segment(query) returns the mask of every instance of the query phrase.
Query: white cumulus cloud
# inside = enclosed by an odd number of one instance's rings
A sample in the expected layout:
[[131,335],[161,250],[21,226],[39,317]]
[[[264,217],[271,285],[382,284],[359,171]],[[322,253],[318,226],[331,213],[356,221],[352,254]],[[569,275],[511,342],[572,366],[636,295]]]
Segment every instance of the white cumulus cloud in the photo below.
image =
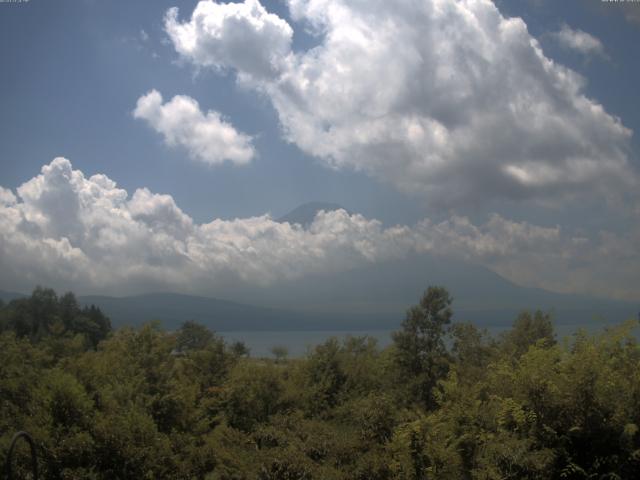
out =
[[184,147],[192,158],[210,165],[220,164],[226,161],[241,165],[249,163],[256,155],[250,136],[236,130],[233,125],[223,119],[220,113],[214,111],[202,112],[197,101],[188,96],[180,95],[175,96],[169,101],[164,104],[162,96],[157,90],[153,90],[138,99],[136,107],[133,113],[134,117],[145,120],[154,130],[161,134],[168,145]]
[[20,186],[15,193],[0,187],[0,288],[28,290],[38,283],[85,292],[125,294],[135,292],[166,290],[211,294],[229,285],[266,285],[319,272],[339,272],[371,263],[400,258],[415,252],[463,258],[482,264],[516,282],[564,291],[591,293],[632,299],[640,297],[640,254],[640,230],[623,235],[603,231],[595,239],[572,235],[555,226],[539,226],[494,215],[483,224],[475,225],[467,217],[455,216],[439,223],[426,219],[413,226],[384,227],[379,221],[341,210],[319,213],[308,228],[274,221],[269,215],[231,220],[216,219],[199,225],[178,207],[171,196],[154,193],[143,187],[130,195],[105,175],[86,176],[62,157],[42,167],[40,174]]
[[243,3],[217,3],[209,1],[198,3],[193,12],[190,22],[182,24],[177,20],[178,8],[173,8],[168,11],[165,18],[166,29],[179,53],[193,59],[197,64],[222,69],[230,67],[255,77],[268,78],[276,76],[282,68],[281,61],[290,49],[293,31],[287,23],[276,15],[268,13],[257,0],[247,0]]
[[295,27],[314,33],[319,44],[309,50],[296,52],[291,49],[291,26],[283,19],[268,13],[257,0],[223,4],[201,0],[187,19],[179,21],[177,8],[169,10],[164,26],[178,53],[198,68],[235,69],[239,79],[266,95],[277,111],[285,138],[307,153],[324,160],[329,167],[358,169],[406,191],[426,196],[432,203],[471,204],[495,198],[528,199],[552,202],[585,194],[612,197],[637,185],[637,176],[628,163],[631,131],[583,91],[584,79],[577,73],[547,58],[520,18],[505,18],[490,0],[413,0],[353,2],[344,0],[288,0],[288,5]]
[[553,36],[560,45],[564,48],[576,51],[584,55],[594,55],[605,56],[605,50],[601,41],[594,36],[580,29],[573,29],[566,24],[563,24],[559,30],[553,33]]

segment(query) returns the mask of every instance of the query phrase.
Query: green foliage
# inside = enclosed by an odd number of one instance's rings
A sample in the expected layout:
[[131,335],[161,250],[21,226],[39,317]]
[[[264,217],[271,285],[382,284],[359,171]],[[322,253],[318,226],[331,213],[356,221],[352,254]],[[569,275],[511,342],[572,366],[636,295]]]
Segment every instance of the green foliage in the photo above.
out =
[[437,382],[445,376],[448,370],[448,360],[444,341],[445,329],[451,320],[452,314],[451,306],[452,300],[448,292],[442,287],[429,287],[421,299],[419,304],[410,308],[402,325],[402,330],[393,334],[393,339],[396,350],[396,361],[399,368],[401,377],[409,381],[410,393],[414,399],[424,404],[428,408],[435,407],[435,401],[433,389],[437,386]]
[[303,383],[305,392],[306,409],[309,414],[323,414],[338,404],[341,391],[347,379],[340,360],[340,346],[337,338],[331,338],[321,345],[317,346],[302,368],[304,377]]
[[87,347],[95,348],[99,342],[107,337],[111,330],[110,320],[95,306],[80,308],[73,293],[69,292],[59,298],[53,290],[37,287],[33,292],[31,297],[13,300],[7,305],[2,308],[0,331],[9,330],[14,332],[19,338],[28,338],[33,341],[39,341],[45,338],[69,338],[79,335],[83,336]]
[[278,345],[271,348],[271,352],[275,358],[278,362],[285,360],[289,353],[287,347],[279,345]]
[[193,321],[187,321],[182,324],[176,342],[176,351],[180,353],[185,353],[189,351],[205,349],[214,339],[214,334],[207,328],[205,326]]
[[285,407],[282,397],[284,387],[280,370],[268,363],[258,366],[245,362],[241,362],[230,372],[229,377],[223,388],[224,413],[230,426],[247,432],[251,431],[256,424],[266,422],[269,417]]
[[236,341],[231,344],[230,348],[233,354],[237,356],[238,357],[249,357],[250,355],[250,350],[243,341]]
[[550,314],[537,310],[533,315],[527,311],[522,312],[515,321],[513,328],[502,336],[503,347],[514,357],[518,357],[525,353],[529,348],[539,342],[543,345],[550,346],[556,343]]
[[[451,324],[451,299],[445,289],[432,286],[411,310],[391,346],[381,350],[370,337],[331,338],[301,358],[252,359],[242,344],[227,345],[220,337],[195,322],[186,322],[178,332],[164,332],[157,323],[110,332],[109,321],[97,308],[81,308],[72,293],[59,297],[51,290],[37,288],[32,296],[0,307],[0,451],[6,451],[13,432],[26,429],[36,438],[44,479],[135,479],[281,480],[566,479],[640,479],[640,347],[636,340],[637,322],[630,322],[592,336],[580,331],[572,340],[557,344],[549,315],[540,312],[520,314],[511,330],[494,340],[471,324]],[[18,472],[28,462],[27,450],[20,449],[15,461]]]

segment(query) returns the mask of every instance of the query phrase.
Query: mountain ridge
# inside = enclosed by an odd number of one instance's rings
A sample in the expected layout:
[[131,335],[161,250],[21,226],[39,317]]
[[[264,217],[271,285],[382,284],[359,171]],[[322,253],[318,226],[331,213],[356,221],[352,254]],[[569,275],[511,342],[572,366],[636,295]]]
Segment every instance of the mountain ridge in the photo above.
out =
[[[520,311],[539,309],[553,312],[557,324],[588,324],[603,318],[603,324],[617,322],[637,315],[638,307],[636,303],[577,294],[552,292],[544,289],[520,286],[483,266],[447,257],[413,253],[403,258],[371,263],[337,273],[318,273],[291,280],[284,280],[269,286],[237,285],[219,289],[207,296],[167,292],[155,292],[118,297],[103,295],[81,295],[77,298],[82,305],[96,304],[111,318],[114,325],[138,325],[149,320],[159,320],[165,328],[178,328],[181,323],[188,320],[198,321],[217,331],[340,330],[369,330],[398,328],[409,307],[417,302],[426,288],[431,285],[444,285],[454,297],[454,321],[470,321],[480,326],[509,325]],[[308,227],[320,210],[331,211],[344,208],[338,204],[327,202],[310,202],[299,206],[277,220]],[[6,302],[27,295],[0,290],[0,299]]]

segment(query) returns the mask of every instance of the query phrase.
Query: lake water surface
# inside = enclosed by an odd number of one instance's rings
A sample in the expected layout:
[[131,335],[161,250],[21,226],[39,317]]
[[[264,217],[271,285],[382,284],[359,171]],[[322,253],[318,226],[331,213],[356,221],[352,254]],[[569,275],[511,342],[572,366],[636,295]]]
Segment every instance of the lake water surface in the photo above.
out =
[[[250,350],[250,356],[255,357],[272,357],[271,349],[275,346],[282,346],[287,348],[290,357],[301,357],[316,346],[322,343],[331,337],[343,339],[349,336],[369,336],[376,339],[379,347],[384,348],[391,343],[392,330],[374,330],[344,331],[328,330],[326,331],[237,331],[219,332],[227,342],[240,341],[244,342]],[[585,324],[556,325],[555,329],[558,340],[571,336],[581,328],[593,333],[603,329],[607,325],[603,323],[591,323]],[[489,326],[485,329],[494,337],[511,327],[503,326]]]

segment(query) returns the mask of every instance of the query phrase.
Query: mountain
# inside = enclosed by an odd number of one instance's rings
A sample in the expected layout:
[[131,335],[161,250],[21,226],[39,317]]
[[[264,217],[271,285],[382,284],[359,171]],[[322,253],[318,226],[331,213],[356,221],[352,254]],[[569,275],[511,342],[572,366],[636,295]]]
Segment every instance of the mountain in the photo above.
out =
[[[252,303],[307,312],[328,317],[357,315],[367,323],[385,328],[390,324],[396,325],[402,318],[407,307],[416,303],[428,285],[442,285],[448,288],[454,298],[455,318],[484,325],[499,325],[510,324],[518,313],[525,309],[541,309],[552,312],[558,324],[584,324],[596,322],[617,322],[637,315],[640,305],[629,302],[595,298],[585,295],[561,294],[540,289],[519,286],[485,267],[464,261],[425,254],[414,254],[402,259],[396,259],[364,266],[336,274],[322,274],[312,275],[264,288],[247,288],[242,291],[242,299],[250,298]],[[309,225],[319,210],[336,210],[340,205],[328,203],[314,202],[302,205],[278,220]],[[234,298],[234,291],[224,293],[225,298]]]
[[[225,296],[239,301],[173,293],[157,293],[123,297],[93,296],[78,296],[79,304],[99,306],[116,327],[126,325],[134,326],[156,319],[167,329],[177,329],[185,320],[195,320],[217,331],[354,330],[397,329],[408,307],[416,303],[424,290],[430,285],[445,285],[454,297],[454,321],[469,321],[484,327],[510,325],[520,311],[537,309],[552,310],[557,325],[604,325],[619,322],[637,315],[638,305],[628,302],[600,299],[579,295],[569,295],[518,286],[483,267],[447,259],[416,255],[410,258],[370,265],[337,274],[313,275],[267,287],[250,287],[229,292]],[[0,291],[0,298],[6,302],[26,296],[20,293]]]
[[345,208],[335,203],[323,202],[310,202],[299,206],[290,212],[275,220],[280,223],[300,224],[304,228],[308,228],[313,221],[317,213],[323,210],[328,212]]
[[[416,303],[429,285],[444,285],[453,295],[454,321],[469,321],[481,326],[502,326],[511,324],[519,312],[526,309],[551,311],[557,325],[605,325],[637,317],[640,304],[596,298],[584,295],[561,294],[540,289],[519,286],[483,266],[459,260],[423,254],[414,254],[405,258],[373,263],[339,273],[312,274],[292,280],[282,281],[269,286],[234,285],[208,293],[215,298],[171,293],[160,293],[123,297],[91,296],[79,297],[81,304],[96,304],[111,318],[114,325],[135,325],[151,320],[160,320],[165,328],[174,329],[187,320],[195,320],[217,331],[312,330],[365,330],[398,328],[408,307]],[[333,203],[312,202],[300,206],[278,220],[308,227],[319,210],[335,210],[342,207]],[[0,298],[6,301],[23,296],[17,293],[0,291]]]
[[[317,329],[322,323],[320,318],[311,314],[272,308],[259,307],[236,302],[213,298],[173,293],[153,293],[133,296],[115,297],[98,295],[78,296],[78,301],[81,306],[97,305],[110,319],[114,327],[129,326],[137,326],[149,321],[159,320],[163,327],[171,330],[179,328],[184,321],[194,320],[207,326],[216,331],[229,331],[294,330]],[[0,290],[0,299],[6,303],[12,300],[27,297],[25,294]]]
[[96,305],[111,319],[114,326],[139,325],[147,321],[158,320],[166,329],[177,329],[184,321],[193,320],[206,325],[215,331],[252,330],[290,330],[299,329],[303,330],[313,315],[300,315],[294,312],[271,308],[266,308],[213,298],[172,293],[155,293],[124,297],[94,296],[81,296],[77,298],[81,305]]
[[[335,274],[316,274],[266,287],[244,289],[241,296],[255,304],[298,311],[318,317],[324,317],[333,329],[341,318],[358,327],[371,328],[395,328],[403,318],[407,308],[416,303],[429,285],[444,285],[454,297],[454,319],[458,321],[471,321],[479,325],[492,326],[511,324],[520,311],[540,309],[553,312],[556,324],[616,323],[637,315],[639,305],[629,302],[595,298],[590,296],[564,294],[519,286],[482,266],[446,258],[415,254],[406,258],[372,264]],[[234,292],[226,292],[225,297],[233,298]]]
[[637,306],[633,303],[599,299],[586,296],[560,294],[539,289],[521,287],[482,267],[426,256],[416,256],[408,259],[373,265],[333,275],[316,275],[264,288],[253,288],[234,293],[252,304],[206,297],[168,293],[158,293],[125,297],[81,296],[78,301],[84,305],[96,304],[111,318],[114,326],[137,325],[152,320],[159,320],[166,329],[177,329],[185,320],[195,320],[217,331],[356,330],[397,329],[408,307],[416,303],[424,290],[430,285],[446,285],[454,298],[454,321],[468,321],[482,327],[510,325],[520,311],[539,309],[552,312],[557,325],[603,325],[616,323],[636,315]]
[[22,298],[26,296],[24,294],[16,292],[0,290],[0,300],[6,303],[10,302],[12,300]]

